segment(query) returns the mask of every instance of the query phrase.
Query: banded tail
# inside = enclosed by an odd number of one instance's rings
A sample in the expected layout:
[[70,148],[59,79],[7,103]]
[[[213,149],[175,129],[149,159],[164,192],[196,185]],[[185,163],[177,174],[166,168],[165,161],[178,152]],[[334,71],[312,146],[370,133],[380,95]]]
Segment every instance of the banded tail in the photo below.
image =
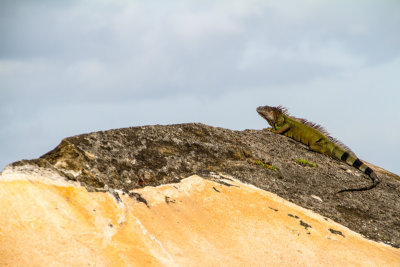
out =
[[365,173],[366,174],[371,178],[372,182],[372,184],[368,186],[359,188],[344,189],[337,192],[338,193],[353,191],[364,191],[369,190],[376,187],[381,181],[379,177],[376,175],[374,171],[359,159],[353,154],[348,152],[344,152],[340,157],[340,161],[341,160]]

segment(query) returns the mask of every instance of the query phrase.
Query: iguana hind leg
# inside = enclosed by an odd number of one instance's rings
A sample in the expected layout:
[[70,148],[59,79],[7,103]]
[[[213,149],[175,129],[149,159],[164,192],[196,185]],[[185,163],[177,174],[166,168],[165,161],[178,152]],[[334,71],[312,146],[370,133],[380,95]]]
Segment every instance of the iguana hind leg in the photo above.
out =
[[328,145],[327,147],[327,141],[325,140],[321,140],[321,139],[316,142],[311,143],[309,144],[309,148],[313,151],[321,153],[325,155],[329,156],[331,155],[331,151],[330,150]]

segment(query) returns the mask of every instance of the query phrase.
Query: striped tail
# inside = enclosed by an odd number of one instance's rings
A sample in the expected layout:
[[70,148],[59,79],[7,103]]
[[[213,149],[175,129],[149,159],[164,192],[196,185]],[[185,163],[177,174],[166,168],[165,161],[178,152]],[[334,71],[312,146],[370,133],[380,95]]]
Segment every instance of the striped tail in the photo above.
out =
[[365,164],[353,154],[351,153],[345,152],[341,155],[340,159],[350,165],[358,169],[366,174],[371,178],[372,182],[372,184],[368,186],[359,188],[344,189],[337,192],[338,193],[353,191],[364,191],[372,189],[376,187],[381,181],[380,179],[375,173],[372,169]]

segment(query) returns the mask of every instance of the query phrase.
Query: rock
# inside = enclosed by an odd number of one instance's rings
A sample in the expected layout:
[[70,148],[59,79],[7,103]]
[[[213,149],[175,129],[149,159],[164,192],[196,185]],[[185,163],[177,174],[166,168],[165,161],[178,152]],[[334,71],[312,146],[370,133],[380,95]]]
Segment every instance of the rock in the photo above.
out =
[[213,266],[328,266],[334,263],[338,266],[397,266],[400,262],[400,250],[386,245],[368,240],[355,232],[309,210],[300,207],[273,194],[226,176],[214,175],[214,181],[195,176],[183,179],[178,183],[132,190],[129,195],[118,191],[118,201],[114,195],[107,192],[89,192],[75,182],[67,182],[56,174],[44,173],[37,169],[35,173],[24,173],[20,168],[19,172],[5,171],[0,178],[0,202],[3,206],[0,210],[0,266]]
[[[334,194],[341,189],[359,187],[371,182],[369,177],[352,167],[341,162],[311,151],[305,146],[288,138],[263,130],[234,131],[195,123],[174,125],[134,127],[84,134],[64,139],[59,146],[38,159],[18,161],[7,166],[0,177],[1,182],[17,183],[24,188],[29,185],[34,188],[40,185],[44,192],[34,193],[40,198],[49,197],[50,202],[54,188],[74,188],[62,191],[68,193],[68,202],[78,210],[82,209],[83,202],[75,198],[81,197],[88,199],[100,197],[110,209],[116,209],[108,201],[128,212],[128,204],[133,203],[154,211],[154,199],[143,196],[142,190],[162,190],[153,188],[180,187],[186,177],[196,175],[203,177],[201,181],[213,190],[220,199],[222,206],[218,206],[218,201],[212,202],[216,209],[232,215],[220,186],[227,192],[234,192],[237,187],[244,188],[247,183],[259,188],[257,192],[264,190],[271,192],[302,207],[312,210],[355,231],[372,240],[388,244],[396,248],[400,247],[400,205],[399,198],[400,178],[396,175],[379,168],[374,168],[383,181],[377,188],[368,191]],[[291,213],[301,228],[313,234],[314,225],[299,215]],[[170,260],[160,261],[147,246],[143,251],[142,245],[124,244],[125,249],[130,250],[130,246],[137,247],[145,254],[153,255],[156,259],[154,264],[171,264]],[[156,197],[167,207],[176,207],[180,202],[166,194]],[[329,234],[337,237],[348,236],[336,228],[328,228]],[[216,173],[237,178],[235,184],[216,177]],[[186,212],[186,206],[181,209],[183,216],[197,212],[202,215],[202,210],[195,211],[193,207]],[[269,239],[260,228],[258,233],[261,240],[271,246]],[[17,194],[22,206],[29,205],[25,202],[25,195]],[[160,219],[153,213],[154,233]],[[187,223],[187,217],[175,219],[181,222],[181,228]],[[100,217],[109,218],[108,212],[118,213],[118,210],[103,212]],[[91,220],[97,220],[95,215],[86,212],[83,218],[94,216]],[[56,229],[63,228],[54,221],[49,216],[48,220],[52,221]],[[174,261],[177,261],[176,255],[166,248]],[[172,243],[164,237],[162,245]],[[232,258],[239,258],[237,249],[236,254],[232,252]],[[213,227],[205,221],[198,219],[205,223],[204,227]],[[180,192],[191,197],[193,192]],[[116,231],[115,220],[110,228]],[[244,200],[251,206],[253,199]],[[220,235],[208,229],[208,234]],[[9,195],[7,187],[2,195]],[[40,240],[40,234],[32,234]],[[111,242],[113,248],[119,244]],[[206,243],[211,241],[202,236]],[[241,242],[251,242],[242,238]],[[247,221],[244,215],[240,220]],[[65,197],[56,197],[60,201]],[[73,246],[79,246],[75,240]],[[240,245],[232,244],[239,249]],[[45,218],[42,223],[46,226]]]

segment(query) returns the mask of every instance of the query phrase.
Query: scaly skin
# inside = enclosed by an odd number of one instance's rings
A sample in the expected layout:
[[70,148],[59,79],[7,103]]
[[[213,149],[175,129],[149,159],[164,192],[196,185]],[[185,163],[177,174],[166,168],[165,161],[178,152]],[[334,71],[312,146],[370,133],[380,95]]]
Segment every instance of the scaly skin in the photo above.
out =
[[357,156],[349,150],[344,147],[338,142],[328,136],[323,128],[318,125],[308,122],[305,120],[292,117],[287,113],[286,109],[280,106],[276,107],[262,106],[257,108],[257,112],[272,126],[272,132],[284,135],[304,144],[308,146],[312,150],[334,158],[343,161],[367,174],[371,178],[373,183],[369,186],[360,188],[348,189],[341,190],[337,193],[348,191],[362,191],[371,189],[377,186],[380,182],[380,180],[373,170],[356,157]]

